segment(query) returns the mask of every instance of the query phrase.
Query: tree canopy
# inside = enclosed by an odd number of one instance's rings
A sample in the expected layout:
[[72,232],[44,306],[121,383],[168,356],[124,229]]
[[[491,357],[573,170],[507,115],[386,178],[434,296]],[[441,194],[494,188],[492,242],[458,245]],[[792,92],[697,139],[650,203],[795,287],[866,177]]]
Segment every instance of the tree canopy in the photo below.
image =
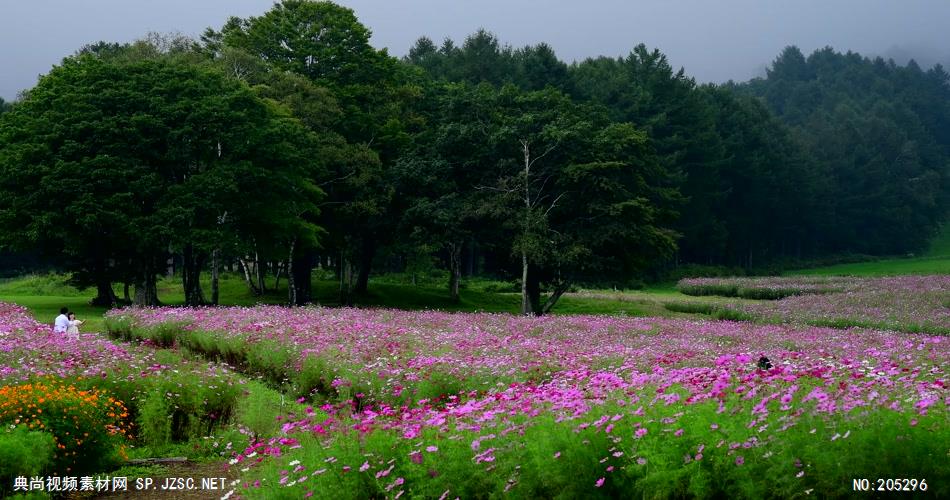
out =
[[[763,77],[744,83],[699,85],[658,50],[637,44],[625,57],[598,57],[567,64],[545,43],[515,48],[482,29],[458,43],[421,37],[400,60],[370,45],[370,33],[350,9],[327,1],[282,0],[260,16],[231,19],[197,39],[151,34],[128,45],[104,41],[82,47],[13,104],[0,100],[0,251],[22,263],[43,259],[71,272],[79,285],[98,287],[97,302],[114,303],[113,283],[135,284],[137,303],[157,303],[155,279],[170,263],[181,271],[187,304],[216,303],[216,276],[222,263],[236,264],[253,293],[262,294],[286,275],[289,304],[309,304],[314,268],[332,271],[339,283],[341,304],[366,291],[373,270],[404,271],[429,262],[448,271],[448,295],[458,301],[463,275],[481,274],[520,283],[523,313],[545,314],[573,284],[629,286],[644,280],[668,278],[687,266],[740,267],[752,272],[773,271],[792,263],[854,254],[891,255],[918,251],[948,218],[950,198],[950,78],[941,66],[925,69],[823,48],[807,56],[793,46],[782,51]],[[205,296],[200,275],[212,271],[212,297]]]
[[4,243],[16,249],[33,248],[62,261],[63,265],[96,282],[101,302],[112,303],[111,282],[134,279],[139,303],[155,303],[154,282],[168,248],[207,252],[227,241],[222,236],[224,227],[238,232],[240,242],[274,230],[276,220],[284,237],[316,238],[316,227],[290,214],[315,212],[322,193],[310,180],[321,166],[315,159],[316,140],[285,108],[258,98],[249,88],[210,69],[158,61],[119,63],[87,55],[67,59],[43,78],[0,123],[0,220]]

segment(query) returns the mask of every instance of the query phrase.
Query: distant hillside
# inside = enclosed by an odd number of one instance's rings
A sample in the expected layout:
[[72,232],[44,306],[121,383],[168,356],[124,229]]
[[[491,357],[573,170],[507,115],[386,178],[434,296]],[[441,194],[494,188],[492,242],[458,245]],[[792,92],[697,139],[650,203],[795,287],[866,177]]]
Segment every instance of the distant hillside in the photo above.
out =
[[739,93],[758,97],[791,129],[809,157],[816,162],[831,194],[826,211],[829,249],[874,254],[922,253],[946,216],[950,196],[950,88],[947,71],[938,66],[925,71],[913,60],[904,66],[880,58],[870,59],[855,53],[839,53],[830,48],[821,49],[806,57],[795,47],[787,47],[772,64],[765,77],[732,87]]

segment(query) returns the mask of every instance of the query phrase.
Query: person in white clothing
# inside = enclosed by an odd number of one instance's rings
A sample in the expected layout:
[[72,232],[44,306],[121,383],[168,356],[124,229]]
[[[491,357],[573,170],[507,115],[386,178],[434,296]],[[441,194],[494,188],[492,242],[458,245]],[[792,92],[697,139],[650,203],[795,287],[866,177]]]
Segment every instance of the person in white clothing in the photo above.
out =
[[62,307],[60,310],[60,314],[55,318],[54,325],[54,332],[63,334],[67,333],[69,327],[68,308]]
[[68,315],[68,323],[67,334],[73,336],[78,336],[79,332],[78,327],[83,324],[83,321],[77,320],[75,317],[75,313],[71,312]]

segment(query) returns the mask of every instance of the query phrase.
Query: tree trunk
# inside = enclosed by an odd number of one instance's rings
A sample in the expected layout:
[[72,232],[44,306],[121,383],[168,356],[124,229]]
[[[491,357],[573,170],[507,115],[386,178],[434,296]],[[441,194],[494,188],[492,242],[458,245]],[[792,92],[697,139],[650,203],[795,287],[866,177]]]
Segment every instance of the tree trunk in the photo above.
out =
[[348,298],[345,292],[345,272],[343,254],[341,250],[341,257],[338,262],[339,268],[339,275],[340,283],[339,290],[340,304],[345,305]]
[[294,272],[294,265],[296,238],[291,241],[288,256],[288,267],[287,271],[288,287],[288,303],[292,306],[297,304],[296,287]]
[[194,303],[195,296],[194,285],[194,277],[192,273],[193,250],[192,246],[189,244],[184,247],[182,254],[182,283],[186,306],[194,306],[201,305]]
[[524,195],[525,209],[522,233],[521,251],[522,257],[522,315],[531,315],[534,311],[531,299],[528,295],[532,292],[529,289],[529,267],[527,249],[527,242],[530,226],[531,205],[530,190],[530,170],[531,164],[529,143],[526,141],[521,141],[523,147],[524,159]]
[[459,289],[461,273],[461,254],[464,242],[454,242],[449,244],[449,265],[450,269],[449,288],[450,299],[454,302],[459,302],[460,298]]
[[244,278],[247,285],[254,296],[260,296],[261,294],[260,290],[258,289],[253,280],[250,267],[247,261],[243,258],[238,258],[238,262],[240,267],[243,272]]
[[360,259],[357,280],[354,290],[355,293],[364,294],[368,291],[368,280],[376,250],[376,246],[374,241],[368,238],[364,238],[361,245]]
[[341,264],[341,296],[340,301],[342,306],[352,306],[353,284],[353,269],[352,264],[349,259],[343,257],[340,262]]
[[89,302],[93,305],[109,307],[114,307],[117,303],[117,299],[113,290],[109,272],[107,268],[108,264],[106,260],[102,258],[95,258],[93,262],[93,278],[95,282],[97,290],[97,295]]
[[288,282],[288,297],[290,305],[302,306],[313,302],[311,277],[314,260],[312,250],[301,251],[296,247],[296,239],[292,241],[290,251],[288,257],[287,276]]
[[157,294],[157,287],[155,271],[150,265],[146,264],[146,268],[139,271],[134,284],[134,296],[133,303],[138,306],[147,307],[159,305]]
[[278,261],[275,266],[276,269],[275,274],[275,285],[274,287],[275,291],[279,289],[279,283],[284,270],[284,266],[283,261]]
[[218,305],[219,301],[219,256],[220,250],[215,248],[212,252],[211,275],[211,304]]
[[288,261],[288,305],[296,305],[298,301],[297,298],[295,280],[293,273],[293,257]]
[[260,294],[266,293],[265,271],[255,244],[255,265],[257,284]]
[[110,307],[114,307],[118,301],[113,289],[111,281],[103,277],[97,277],[96,281],[97,295],[91,301],[91,305]]
[[567,291],[570,285],[566,282],[558,284],[551,296],[546,300],[542,307],[539,315],[543,315],[549,313],[550,311],[557,302],[562,295]]
[[131,304],[132,300],[130,294],[130,284],[127,280],[123,284],[123,302],[126,304]]
[[521,313],[524,315],[530,315],[532,311],[531,310],[528,294],[528,282],[529,274],[527,253],[526,250],[522,250],[522,278],[521,282],[522,302]]
[[467,249],[465,263],[465,276],[470,277],[474,276],[475,270],[475,265],[476,245],[474,239],[471,239],[468,245],[466,245]]
[[528,311],[523,313],[527,315],[541,316],[543,313],[540,301],[540,281],[537,276],[538,272],[528,273],[527,280],[527,285],[525,288],[528,304]]
[[200,283],[200,275],[203,265],[205,257],[195,250],[192,244],[186,244],[183,250],[183,260],[182,273],[185,298],[185,305],[193,307],[204,305],[206,303]]

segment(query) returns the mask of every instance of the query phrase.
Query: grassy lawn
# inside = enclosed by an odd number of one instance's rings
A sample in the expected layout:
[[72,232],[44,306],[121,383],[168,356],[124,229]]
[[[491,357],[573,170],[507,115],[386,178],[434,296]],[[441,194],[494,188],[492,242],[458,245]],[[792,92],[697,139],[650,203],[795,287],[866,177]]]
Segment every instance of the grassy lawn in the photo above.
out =
[[[492,312],[517,313],[520,309],[520,294],[504,291],[486,290],[487,281],[477,279],[465,282],[460,292],[461,299],[458,303],[449,300],[446,286],[432,282],[415,285],[395,282],[389,277],[371,280],[368,293],[354,297],[356,307],[384,307],[409,310],[432,309],[456,312]],[[65,306],[76,313],[78,318],[86,321],[82,331],[102,331],[105,308],[90,306],[89,302],[95,292],[90,289],[80,291],[66,284],[62,277],[49,275],[45,276],[32,276],[0,282],[0,301],[17,303],[30,309],[39,321],[51,324],[61,307]],[[596,290],[565,294],[554,308],[554,314],[599,314],[641,316],[667,316],[676,315],[663,307],[664,302],[679,300],[697,300],[681,294],[669,283],[638,291],[621,292],[608,290]],[[240,277],[228,274],[220,282],[220,304],[232,306],[251,306],[257,304],[285,304],[287,294],[285,282],[261,296],[252,295]],[[313,285],[315,303],[332,307],[339,306],[339,282],[327,280],[316,280]],[[162,279],[158,285],[159,298],[165,305],[182,305],[184,300],[180,279]],[[206,297],[209,293],[210,283],[204,282]],[[121,298],[123,292],[119,286],[116,291]]]
[[64,296],[10,295],[0,289],[0,301],[19,304],[28,308],[39,322],[52,325],[55,318],[59,313],[59,309],[64,306],[76,313],[77,318],[85,322],[80,328],[81,331],[91,332],[96,331],[104,331],[104,322],[103,315],[108,309],[89,305],[89,301],[92,296]]
[[809,275],[830,276],[834,275],[849,276],[864,276],[868,277],[881,276],[890,276],[916,274],[950,274],[950,255],[942,256],[893,259],[844,264],[817,268],[790,271],[784,274],[794,276]]
[[[478,279],[464,280],[459,303],[449,300],[445,282],[435,279],[414,285],[400,280],[398,276],[386,276],[371,279],[368,293],[354,297],[356,307],[386,307],[400,309],[433,309],[464,312],[494,312],[517,313],[520,309],[520,295],[508,284]],[[663,304],[684,302],[713,304],[742,301],[734,298],[686,296],[677,291],[674,283],[665,283],[634,291],[584,290],[563,296],[553,310],[553,314],[597,314],[643,316],[697,316],[693,314],[671,311]],[[63,276],[47,275],[24,277],[0,282],[0,301],[12,302],[28,307],[39,321],[51,324],[61,307],[66,306],[85,322],[83,331],[101,331],[103,327],[102,315],[107,309],[88,305],[94,290],[79,290],[67,284]],[[792,271],[787,275],[820,275],[885,276],[911,274],[950,274],[950,231],[945,231],[934,243],[927,254],[919,257],[871,261]],[[235,274],[225,274],[220,281],[220,304],[231,306],[251,306],[257,304],[281,304],[287,302],[286,282],[260,296],[252,295],[243,280]],[[339,306],[339,282],[331,280],[315,280],[312,286],[315,303],[332,307]],[[182,305],[184,300],[180,278],[161,279],[158,286],[159,299],[166,305]],[[210,292],[210,278],[205,272],[203,286],[207,297]],[[122,296],[121,286],[117,286],[116,294]],[[692,310],[687,306],[677,310]]]
[[915,274],[950,274],[950,227],[946,227],[932,242],[929,249],[922,255],[913,257],[884,259],[880,260],[845,264],[791,271],[784,273],[788,275],[818,275],[822,276],[837,275],[866,276],[889,276]]

